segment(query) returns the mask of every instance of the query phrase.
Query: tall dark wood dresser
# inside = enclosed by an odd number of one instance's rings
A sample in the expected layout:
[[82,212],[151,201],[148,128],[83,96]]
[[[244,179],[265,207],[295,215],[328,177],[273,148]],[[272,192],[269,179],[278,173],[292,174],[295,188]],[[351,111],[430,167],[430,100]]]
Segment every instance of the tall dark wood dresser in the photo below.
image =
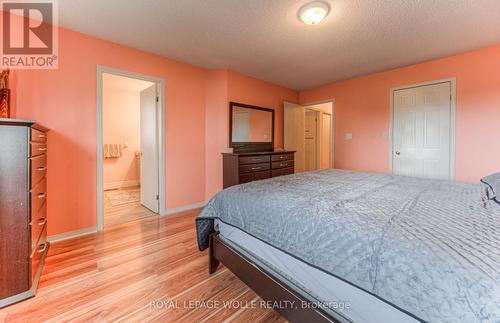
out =
[[0,145],[1,149],[0,158],[0,308],[34,296],[36,291],[49,245],[47,241],[47,187],[46,183],[47,161],[47,129],[37,124],[33,121],[10,119],[0,119]]

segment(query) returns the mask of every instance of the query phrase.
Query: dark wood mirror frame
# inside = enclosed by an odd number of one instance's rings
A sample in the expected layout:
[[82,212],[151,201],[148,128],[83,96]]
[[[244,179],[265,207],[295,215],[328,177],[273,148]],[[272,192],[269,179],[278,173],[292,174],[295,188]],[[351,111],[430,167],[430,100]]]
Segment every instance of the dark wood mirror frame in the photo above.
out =
[[[234,102],[230,102],[229,121],[229,144],[234,153],[257,152],[265,152],[274,150],[274,144],[275,122],[275,110],[271,109],[245,104]],[[232,136],[233,128],[233,111],[234,107],[239,107],[264,111],[272,113],[272,123],[271,142],[233,142]]]

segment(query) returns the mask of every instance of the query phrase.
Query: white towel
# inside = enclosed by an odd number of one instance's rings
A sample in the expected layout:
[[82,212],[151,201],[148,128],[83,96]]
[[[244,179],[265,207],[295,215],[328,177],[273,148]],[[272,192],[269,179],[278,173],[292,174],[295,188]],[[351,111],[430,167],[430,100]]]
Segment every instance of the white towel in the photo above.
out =
[[104,144],[103,146],[103,150],[104,158],[117,158],[122,157],[122,148],[121,144]]

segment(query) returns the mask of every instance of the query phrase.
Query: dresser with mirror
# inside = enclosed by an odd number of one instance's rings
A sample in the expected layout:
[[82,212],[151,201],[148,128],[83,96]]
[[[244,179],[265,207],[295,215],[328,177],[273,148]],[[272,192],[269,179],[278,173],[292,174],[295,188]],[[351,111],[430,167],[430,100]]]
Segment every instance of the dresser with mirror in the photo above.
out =
[[239,103],[234,102],[230,102],[229,145],[233,152],[223,153],[223,188],[273,177],[286,175],[294,173],[294,151],[278,150],[274,148],[275,118],[275,111],[271,109]]

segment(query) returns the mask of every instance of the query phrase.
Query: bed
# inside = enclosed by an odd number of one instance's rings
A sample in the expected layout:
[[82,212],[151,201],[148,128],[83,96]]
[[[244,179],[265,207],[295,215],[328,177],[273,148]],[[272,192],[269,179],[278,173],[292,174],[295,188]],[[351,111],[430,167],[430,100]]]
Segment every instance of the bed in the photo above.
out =
[[201,251],[209,247],[210,271],[216,271],[219,260],[266,300],[291,301],[275,308],[290,321],[302,321],[306,318],[319,321],[355,322],[500,322],[500,206],[490,199],[491,191],[486,185],[424,179],[373,173],[363,173],[331,169],[291,175],[234,186],[219,193],[207,204],[196,220],[198,245]]

